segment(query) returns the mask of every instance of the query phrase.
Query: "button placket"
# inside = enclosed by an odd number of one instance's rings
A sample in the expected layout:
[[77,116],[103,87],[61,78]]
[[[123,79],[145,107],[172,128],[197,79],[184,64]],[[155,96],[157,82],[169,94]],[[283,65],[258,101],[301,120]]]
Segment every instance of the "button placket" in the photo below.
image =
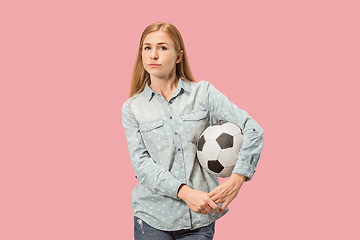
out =
[[181,146],[179,133],[176,127],[177,123],[177,120],[174,118],[173,113],[171,107],[172,102],[173,104],[173,100],[170,100],[168,103],[168,107],[169,119],[174,121],[171,121],[169,122],[171,126],[174,130],[173,130],[175,135],[177,136],[175,142],[175,150],[176,152],[175,157],[175,161],[179,162],[178,163],[178,167],[180,167],[182,174],[181,172],[182,177],[181,177],[183,181],[186,181],[186,177],[185,168],[182,150],[182,146]]
[[173,119],[171,107],[170,105],[172,104],[172,100],[173,99],[169,100],[168,104],[168,108],[170,115],[169,117],[171,121]]

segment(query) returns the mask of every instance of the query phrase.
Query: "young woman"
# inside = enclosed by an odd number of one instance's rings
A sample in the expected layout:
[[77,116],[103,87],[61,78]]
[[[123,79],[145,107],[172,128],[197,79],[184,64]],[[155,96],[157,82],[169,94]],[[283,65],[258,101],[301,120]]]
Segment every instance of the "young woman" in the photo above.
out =
[[[252,178],[262,150],[264,132],[257,122],[250,117],[247,112],[239,108],[209,82],[205,81],[195,81],[190,69],[183,39],[175,26],[165,22],[158,22],[148,26],[142,34],[132,76],[129,98],[124,103],[122,107],[122,121],[125,131],[130,158],[136,177],[139,182],[132,193],[132,208],[134,216],[134,234],[136,239],[213,239],[215,220],[221,217],[228,211],[227,207],[237,195],[242,184]],[[217,177],[209,174],[201,167],[196,157],[196,144],[199,136],[205,128],[221,120],[232,122],[238,125],[242,129],[244,140],[238,159],[231,176],[220,186]]]

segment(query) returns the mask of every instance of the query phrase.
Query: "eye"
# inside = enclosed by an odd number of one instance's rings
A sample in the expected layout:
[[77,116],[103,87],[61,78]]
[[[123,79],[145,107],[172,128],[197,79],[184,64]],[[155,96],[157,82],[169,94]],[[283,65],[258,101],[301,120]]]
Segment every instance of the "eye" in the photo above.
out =
[[145,49],[143,50],[147,50],[147,48],[151,48],[147,46],[143,48]]
[[162,46],[161,48],[162,50],[166,50],[168,49],[164,46]]

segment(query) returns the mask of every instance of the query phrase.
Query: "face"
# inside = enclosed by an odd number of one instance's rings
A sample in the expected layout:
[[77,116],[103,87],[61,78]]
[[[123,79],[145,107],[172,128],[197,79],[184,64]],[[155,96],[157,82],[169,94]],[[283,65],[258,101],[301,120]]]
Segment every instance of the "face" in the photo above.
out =
[[[181,61],[181,57],[180,52],[175,49],[174,43],[167,33],[161,30],[149,33],[145,38],[142,48],[142,60],[145,70],[149,73],[151,77],[164,78],[169,78],[175,75],[176,69],[176,63],[179,63]],[[157,65],[150,65],[155,64]]]

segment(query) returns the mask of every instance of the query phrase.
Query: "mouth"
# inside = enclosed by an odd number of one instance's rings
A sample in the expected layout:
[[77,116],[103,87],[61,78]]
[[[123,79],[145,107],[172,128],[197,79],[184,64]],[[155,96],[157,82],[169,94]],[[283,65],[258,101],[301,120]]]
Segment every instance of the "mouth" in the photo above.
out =
[[158,67],[162,65],[159,64],[148,64],[149,67]]

